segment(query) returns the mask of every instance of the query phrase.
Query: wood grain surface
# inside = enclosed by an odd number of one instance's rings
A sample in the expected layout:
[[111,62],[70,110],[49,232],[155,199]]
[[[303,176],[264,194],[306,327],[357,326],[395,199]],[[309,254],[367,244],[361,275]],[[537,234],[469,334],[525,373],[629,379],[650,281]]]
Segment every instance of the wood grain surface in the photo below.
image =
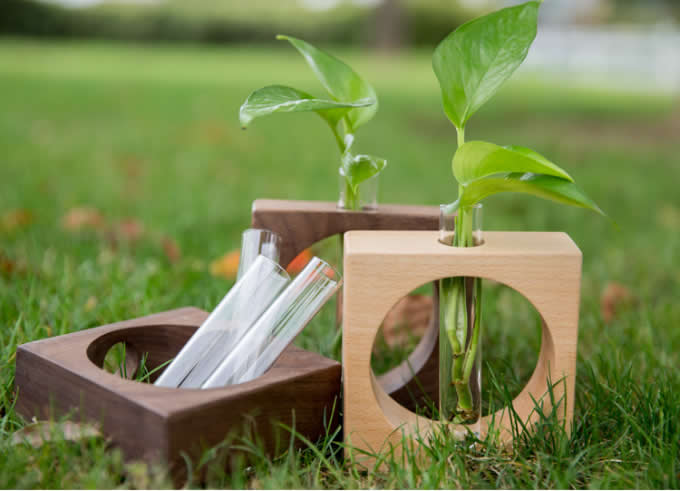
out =
[[336,203],[316,201],[296,201],[259,199],[253,202],[251,226],[255,228],[263,228],[271,230],[282,237],[280,260],[281,265],[287,266],[300,252],[323,239],[352,230],[439,230],[439,207],[431,206],[422,206],[381,204],[375,211],[350,211],[337,208]]
[[[536,368],[526,386],[512,403],[522,421],[530,425],[539,418],[534,400],[539,402],[543,411],[554,409],[546,396],[549,378],[552,382],[555,398],[561,405],[557,414],[570,425],[573,414],[582,252],[565,233],[539,232],[485,232],[483,245],[469,248],[455,248],[438,243],[438,232],[387,232],[353,231],[345,235],[344,277],[343,380],[345,441],[360,449],[377,452],[387,443],[398,444],[402,436],[426,435],[442,429],[441,425],[420,416],[395,402],[370,370],[372,344],[381,321],[398,299],[418,286],[440,278],[457,276],[486,278],[501,282],[522,294],[533,304],[544,320],[541,348]],[[502,440],[507,442],[512,438],[510,412],[505,408],[484,418],[475,426],[446,425],[446,429],[462,436],[469,430],[485,434],[493,420]],[[362,459],[358,451],[354,458]]]
[[199,309],[189,307],[24,344],[17,348],[16,383],[19,392],[17,411],[27,419],[57,417],[71,412],[73,418],[97,422],[114,443],[123,449],[126,458],[158,459],[171,463],[175,472],[183,469],[181,451],[195,458],[203,449],[221,442],[226,436],[253,426],[269,451],[287,444],[290,435],[276,426],[278,422],[295,426],[296,431],[313,441],[324,433],[323,421],[329,419],[340,390],[340,365],[333,360],[290,346],[268,372],[258,379],[240,385],[208,390],[165,388],[124,379],[100,368],[107,351],[117,342],[125,342],[127,353],[134,353],[136,358],[148,352],[147,366],[151,369],[175,355],[209,314]]

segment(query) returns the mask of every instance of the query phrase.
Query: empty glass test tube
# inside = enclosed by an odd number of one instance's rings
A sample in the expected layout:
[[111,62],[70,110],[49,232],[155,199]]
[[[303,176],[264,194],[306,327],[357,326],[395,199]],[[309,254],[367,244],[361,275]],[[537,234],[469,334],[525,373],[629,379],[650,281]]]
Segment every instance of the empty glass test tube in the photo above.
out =
[[241,278],[256,259],[258,255],[262,255],[277,263],[279,262],[281,239],[279,235],[267,229],[246,229],[242,235],[239,264],[237,276],[237,280]]
[[[242,235],[237,281],[244,275],[259,256],[264,256],[277,263],[279,259],[281,238],[273,232],[267,229],[246,229]],[[199,388],[205,381],[234,346],[247,329],[246,326],[236,337],[226,333],[210,347],[199,362],[178,386],[182,388]]]
[[259,255],[241,279],[237,281],[220,303],[207,318],[157,380],[154,385],[168,387],[199,388],[213,371],[234,347],[263,312],[268,308],[290,281],[289,275],[277,263],[266,257]]
[[262,315],[217,369],[203,385],[204,389],[242,383],[255,379],[269,369],[284,350],[331,296],[335,293],[342,282],[340,276],[334,269],[321,259],[314,257]]

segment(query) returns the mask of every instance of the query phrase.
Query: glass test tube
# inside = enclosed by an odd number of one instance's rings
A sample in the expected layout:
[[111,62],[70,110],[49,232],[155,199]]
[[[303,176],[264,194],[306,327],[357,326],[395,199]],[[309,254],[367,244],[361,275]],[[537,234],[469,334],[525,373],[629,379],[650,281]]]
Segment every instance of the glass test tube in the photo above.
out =
[[[280,251],[281,237],[267,229],[246,229],[242,235],[237,281],[243,276],[258,257],[262,255],[278,263]],[[185,388],[199,388],[207,379],[234,347],[250,326],[244,326],[239,332],[225,332],[204,354],[202,358],[181,383],[178,387]]]
[[315,256],[256,322],[246,335],[242,338],[238,345],[201,388],[213,388],[242,383],[255,379],[269,369],[284,350],[331,296],[335,293],[342,282],[339,274],[325,262]]
[[265,229],[247,229],[242,233],[242,238],[237,280],[243,276],[258,255],[262,255],[277,263],[279,262],[281,240],[280,236],[269,230]]
[[258,318],[272,303],[290,281],[290,277],[277,263],[266,257],[259,255],[254,261],[242,278],[238,280],[227,294],[159,377],[154,385],[166,387],[199,387],[232,349]]

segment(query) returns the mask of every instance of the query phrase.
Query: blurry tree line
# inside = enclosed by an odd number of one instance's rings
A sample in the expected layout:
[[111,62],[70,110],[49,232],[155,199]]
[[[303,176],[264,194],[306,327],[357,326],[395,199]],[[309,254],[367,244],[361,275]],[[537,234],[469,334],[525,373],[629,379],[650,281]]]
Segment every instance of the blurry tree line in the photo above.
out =
[[671,21],[680,22],[680,0],[610,0],[613,5],[613,19],[630,23],[639,22]]
[[275,35],[282,32],[312,41],[337,43],[368,44],[389,48],[404,45],[434,45],[453,29],[475,14],[457,5],[456,0],[387,0],[370,8],[346,1],[331,9],[325,10],[305,8],[301,2],[290,0],[172,0],[140,3],[107,3],[81,8],[68,8],[38,0],[0,0],[0,34],[58,38],[98,38],[113,39],[212,42],[273,42]]
[[[220,43],[229,42],[273,42],[275,34],[282,32],[316,42],[341,43],[371,45],[387,49],[408,45],[434,46],[454,28],[480,12],[456,0],[384,0],[376,5],[368,7],[356,2],[345,1],[330,9],[325,10],[305,8],[302,2],[295,0],[165,0],[154,2],[110,2],[83,8],[66,8],[54,3],[46,3],[39,0],[0,0],[0,35],[15,35],[58,38],[96,38],[153,41],[186,41]],[[632,22],[642,19],[654,6],[680,20],[680,0],[602,0],[610,5],[611,19]]]

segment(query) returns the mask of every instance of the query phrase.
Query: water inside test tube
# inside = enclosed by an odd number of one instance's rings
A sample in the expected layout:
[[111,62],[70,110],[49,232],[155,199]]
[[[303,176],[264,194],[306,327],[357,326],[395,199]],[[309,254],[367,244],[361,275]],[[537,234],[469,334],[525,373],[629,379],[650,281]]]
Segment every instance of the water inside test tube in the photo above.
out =
[[276,360],[288,345],[338,288],[341,282],[339,274],[325,262],[315,256],[255,323],[233,351],[224,360],[202,387],[211,388],[246,382],[264,373]]
[[275,300],[290,281],[288,274],[276,263],[270,259],[260,255],[254,261],[242,278],[238,280],[220,303],[203,323],[157,380],[154,385],[166,387],[199,387],[245,334],[252,325]]

